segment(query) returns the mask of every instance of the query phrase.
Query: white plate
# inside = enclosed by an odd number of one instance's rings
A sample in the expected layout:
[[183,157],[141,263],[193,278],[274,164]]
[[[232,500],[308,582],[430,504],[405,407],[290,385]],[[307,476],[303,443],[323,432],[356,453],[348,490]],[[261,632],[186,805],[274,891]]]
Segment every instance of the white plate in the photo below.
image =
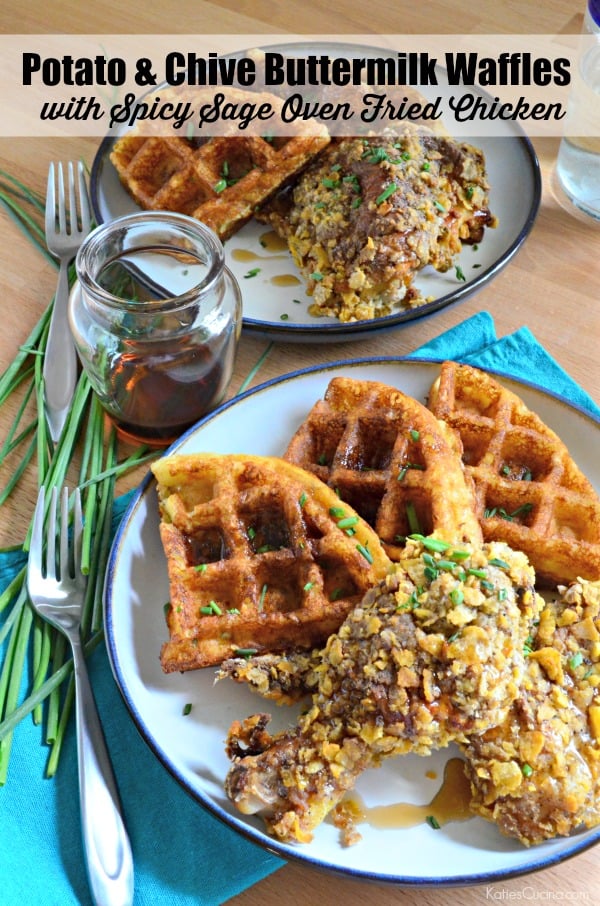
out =
[[[443,274],[427,266],[414,282],[424,297],[433,300],[418,308],[407,311],[400,309],[390,315],[365,321],[343,324],[333,318],[316,318],[309,313],[311,298],[305,294],[305,283],[288,252],[267,252],[259,240],[268,231],[265,226],[252,221],[226,242],[226,262],[239,281],[243,296],[243,322],[245,329],[288,342],[323,342],[353,340],[372,335],[372,331],[387,330],[431,314],[448,305],[463,300],[490,281],[510,260],[529,234],[538,212],[541,196],[541,176],[535,151],[516,123],[506,121],[498,125],[501,135],[467,140],[481,148],[485,155],[490,186],[490,208],[499,220],[498,228],[486,230],[483,241],[476,247],[466,246],[456,260],[467,281],[458,281],[454,268]],[[102,143],[94,160],[91,177],[91,195],[96,221],[104,222],[139,209],[123,187],[108,156],[116,138],[108,137]],[[446,85],[444,71],[437,72],[440,84],[435,89],[436,94],[459,94],[462,89]],[[343,45],[311,45],[312,53],[331,53],[334,47],[338,56]],[[301,53],[294,44],[277,47],[283,53]],[[483,90],[470,86],[462,90],[488,97]],[[257,258],[244,261],[237,260],[241,252]],[[280,286],[291,278],[299,281],[291,286]],[[246,276],[257,267],[261,271],[253,277]],[[430,96],[433,89],[423,88],[423,95]]]
[[[282,845],[264,833],[260,819],[239,815],[222,791],[229,764],[224,752],[224,740],[231,722],[262,710],[272,710],[275,727],[283,727],[295,717],[291,709],[272,706],[231,681],[215,684],[212,669],[165,676],[159,664],[159,649],[167,636],[163,608],[169,597],[166,564],[159,537],[155,486],[149,476],[138,490],[122,522],[111,553],[105,596],[105,623],[108,651],[116,680],[137,727],[160,761],[192,796],[236,830],[285,859],[294,859],[354,877],[399,884],[460,885],[490,881],[544,868],[582,850],[600,840],[600,828],[551,841],[529,849],[501,836],[494,825],[477,818],[446,825],[436,832],[425,824],[409,829],[376,830],[367,824],[359,826],[364,838],[356,845],[345,849],[333,824],[327,821],[317,830],[313,843],[299,846]],[[396,359],[375,359],[341,362],[302,371],[265,384],[227,404],[190,430],[168,452],[203,451],[281,455],[290,437],[334,376],[341,375],[384,381],[423,401],[440,367],[433,363]],[[446,761],[454,753],[447,749],[428,758],[409,756],[390,760],[361,776],[356,790],[368,805],[408,802],[427,804],[438,790]],[[600,489],[600,467],[597,457],[599,423],[566,403],[535,388],[501,379],[569,443],[573,458]],[[191,714],[182,715],[185,704],[192,703]],[[426,775],[434,770],[436,782]]]

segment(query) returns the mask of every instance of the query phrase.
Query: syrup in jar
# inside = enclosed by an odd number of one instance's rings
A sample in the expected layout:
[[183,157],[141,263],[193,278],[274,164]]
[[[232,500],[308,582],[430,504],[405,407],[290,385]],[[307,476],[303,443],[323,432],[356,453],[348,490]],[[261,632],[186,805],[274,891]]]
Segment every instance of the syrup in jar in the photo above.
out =
[[79,357],[105,410],[123,434],[135,440],[155,444],[168,444],[223,400],[230,380],[241,326],[241,296],[236,280],[225,266],[222,243],[205,225],[184,215],[154,212],[128,215],[97,228],[83,243],[76,260],[78,280],[70,299],[70,323]]

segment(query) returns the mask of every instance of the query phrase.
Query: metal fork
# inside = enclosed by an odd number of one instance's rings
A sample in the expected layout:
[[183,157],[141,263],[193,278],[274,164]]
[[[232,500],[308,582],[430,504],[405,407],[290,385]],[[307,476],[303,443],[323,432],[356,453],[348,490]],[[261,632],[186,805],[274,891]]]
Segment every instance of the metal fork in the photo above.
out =
[[46,413],[52,441],[57,444],[67,416],[77,380],[77,358],[69,327],[67,314],[69,290],[68,267],[90,229],[91,215],[83,165],[80,161],[76,166],[78,191],[75,190],[75,175],[73,162],[69,162],[67,168],[68,206],[65,200],[65,183],[62,163],[57,164],[57,181],[55,177],[55,166],[52,162],[49,167],[45,215],[45,231],[47,247],[52,254],[59,259],[60,267],[43,368]]
[[[60,502],[60,514],[57,513],[57,489],[53,489],[49,506],[47,531],[44,530],[46,502],[45,491],[41,488],[34,516],[27,572],[27,587],[32,604],[37,613],[66,635],[72,647],[76,695],[76,712],[81,821],[88,876],[93,899],[97,906],[129,906],[133,897],[133,869],[131,849],[121,810],[120,799],[86,667],[81,640],[80,623],[87,580],[80,570],[82,538],[82,512],[79,488],[74,495],[72,532],[69,531],[69,496],[67,487],[63,489]],[[45,536],[47,540],[45,564],[43,552]],[[57,550],[57,520],[59,545]]]

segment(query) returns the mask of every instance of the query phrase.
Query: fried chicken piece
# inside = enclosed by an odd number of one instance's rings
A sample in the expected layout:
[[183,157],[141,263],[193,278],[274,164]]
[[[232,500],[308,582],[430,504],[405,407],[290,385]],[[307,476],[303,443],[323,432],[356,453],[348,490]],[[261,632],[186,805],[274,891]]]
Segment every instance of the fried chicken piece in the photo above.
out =
[[524,645],[541,605],[533,589],[534,575],[525,556],[497,543],[480,548],[420,538],[407,541],[405,557],[392,574],[367,594],[327,643],[313,667],[319,681],[310,708],[294,729],[272,736],[265,730],[270,716],[261,713],[231,727],[226,748],[234,762],[225,781],[226,793],[242,814],[260,813],[269,831],[283,841],[307,842],[313,831],[367,767],[377,766],[383,758],[412,752],[423,755],[502,722],[517,694],[525,667]]
[[472,807],[478,814],[496,823],[503,834],[519,839],[525,845],[536,844],[559,835],[567,835],[579,827],[593,827],[600,822],[600,583],[579,580],[563,590],[559,600],[548,603],[542,612],[522,688],[505,721],[479,737],[471,737],[463,748],[468,764],[467,769],[473,792]]
[[312,297],[311,314],[333,316],[345,323],[389,314],[398,308],[408,309],[427,302],[412,284],[419,271],[429,265],[442,272],[450,269],[464,244],[481,242],[485,228],[497,223],[490,211],[484,154],[478,149],[413,124],[402,129],[365,137],[345,138],[331,143],[302,174],[292,189],[259,211],[258,218],[267,221],[287,241],[291,254],[308,282],[308,292]]

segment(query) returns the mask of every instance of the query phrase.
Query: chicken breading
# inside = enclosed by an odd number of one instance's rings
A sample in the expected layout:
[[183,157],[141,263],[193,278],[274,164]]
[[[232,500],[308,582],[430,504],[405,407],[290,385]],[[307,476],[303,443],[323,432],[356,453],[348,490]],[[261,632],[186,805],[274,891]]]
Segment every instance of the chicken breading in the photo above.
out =
[[563,589],[560,598],[547,604],[542,613],[529,656],[522,688],[505,721],[482,735],[471,737],[463,748],[473,793],[472,808],[483,817],[494,821],[505,835],[517,838],[525,845],[535,844],[558,835],[567,835],[579,827],[591,827],[600,824],[600,583],[580,580]]

